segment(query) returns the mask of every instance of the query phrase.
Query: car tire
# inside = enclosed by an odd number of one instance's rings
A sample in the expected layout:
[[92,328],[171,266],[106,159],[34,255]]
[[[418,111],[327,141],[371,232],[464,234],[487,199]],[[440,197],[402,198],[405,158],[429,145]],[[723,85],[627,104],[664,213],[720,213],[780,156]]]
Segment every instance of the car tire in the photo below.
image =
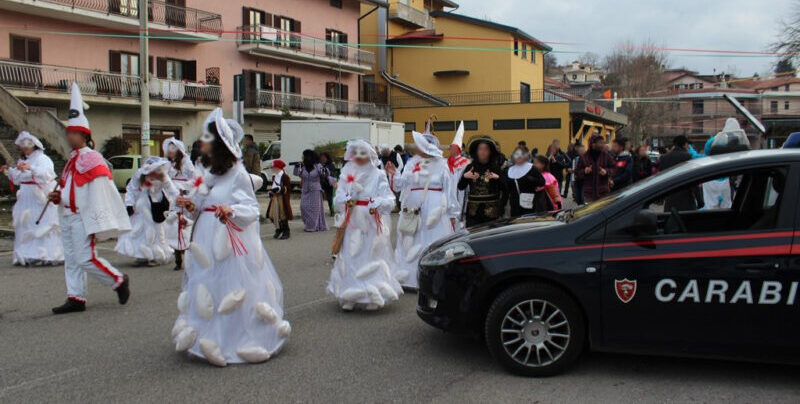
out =
[[491,304],[485,320],[484,337],[491,355],[507,370],[518,375],[532,377],[551,376],[562,372],[574,364],[579,357],[584,347],[586,332],[585,322],[581,311],[573,299],[561,290],[548,284],[528,283],[510,287],[499,294]]

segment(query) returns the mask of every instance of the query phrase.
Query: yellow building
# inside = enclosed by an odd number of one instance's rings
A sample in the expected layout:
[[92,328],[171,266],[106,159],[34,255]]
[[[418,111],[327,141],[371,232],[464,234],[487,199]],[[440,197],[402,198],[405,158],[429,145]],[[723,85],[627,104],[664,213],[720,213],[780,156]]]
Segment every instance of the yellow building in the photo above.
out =
[[568,89],[545,89],[543,57],[551,48],[518,28],[445,11],[446,8],[456,8],[457,4],[444,0],[389,0],[389,7],[363,6],[360,22],[360,41],[363,46],[372,46],[378,58],[372,73],[363,76],[362,97],[364,101],[391,104],[395,121],[406,123],[406,130],[424,130],[424,123],[431,115],[435,117],[434,131],[443,143],[449,143],[459,120],[465,120],[466,140],[477,135],[490,135],[508,152],[521,140],[543,152],[548,144],[558,138],[562,144],[583,139],[594,127],[612,139],[619,127],[628,122],[623,115],[605,110],[570,94]]

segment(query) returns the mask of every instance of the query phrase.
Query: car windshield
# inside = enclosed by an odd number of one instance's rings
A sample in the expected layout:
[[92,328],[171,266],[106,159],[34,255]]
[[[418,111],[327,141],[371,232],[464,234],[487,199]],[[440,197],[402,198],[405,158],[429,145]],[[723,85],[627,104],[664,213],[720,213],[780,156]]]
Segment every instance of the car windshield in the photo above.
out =
[[572,220],[591,215],[611,204],[617,201],[640,192],[642,190],[651,187],[657,188],[674,178],[682,176],[697,167],[696,161],[690,161],[658,173],[599,199],[577,208],[571,214]]

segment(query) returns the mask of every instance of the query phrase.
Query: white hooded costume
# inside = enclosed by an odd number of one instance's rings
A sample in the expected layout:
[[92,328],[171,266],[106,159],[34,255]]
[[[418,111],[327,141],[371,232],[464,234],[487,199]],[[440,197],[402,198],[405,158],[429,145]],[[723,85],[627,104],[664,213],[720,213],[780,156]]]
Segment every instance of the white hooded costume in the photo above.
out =
[[15,232],[13,263],[20,265],[50,265],[63,263],[64,257],[60,235],[58,211],[58,207],[49,205],[37,224],[37,219],[47,203],[47,194],[55,189],[56,177],[52,160],[43,152],[44,148],[40,140],[24,130],[16,137],[15,144],[21,147],[38,147],[32,152],[18,162],[28,164],[28,168],[9,167],[5,172],[12,184],[19,188],[16,194],[16,202],[12,210],[12,221]]
[[[65,271],[68,299],[85,303],[87,291],[87,274],[91,275],[102,284],[110,286],[116,290],[124,281],[124,275],[107,261],[96,254],[95,247],[96,242],[115,237],[132,229],[123,201],[112,180],[112,174],[101,154],[88,146],[71,152],[61,176],[61,198],[60,202],[61,230],[65,259]],[[77,84],[73,83],[67,131],[79,131],[91,136],[88,120],[84,115],[82,98]]]
[[[327,288],[328,293],[336,297],[343,308],[349,310],[357,306],[371,310],[377,309],[397,299],[403,292],[401,286],[391,273],[391,269],[394,265],[394,252],[391,245],[391,212],[395,205],[395,197],[389,186],[385,173],[376,167],[380,162],[372,146],[364,140],[348,141],[345,157],[348,162],[342,169],[338,188],[334,200],[334,206],[339,213],[336,221],[338,226],[346,226],[342,247],[336,258]],[[371,162],[361,166],[352,161],[357,157],[369,158]]]
[[[281,283],[259,236],[259,207],[250,177],[241,164],[237,164],[220,176],[206,171],[196,192],[190,196],[193,204],[192,214],[195,218],[193,236],[188,250],[183,290],[177,301],[179,314],[171,332],[177,349],[205,359],[216,366],[224,366],[230,363],[263,362],[278,352],[288,339],[291,329],[289,322],[283,319],[283,292]],[[226,146],[237,159],[241,157],[241,150],[235,142],[233,131],[223,117],[221,108],[216,108],[206,122],[213,124]],[[217,206],[229,206],[233,213],[222,221],[214,215]],[[201,141],[212,141],[215,136],[208,131],[206,123]]]
[[[195,180],[197,176],[195,168],[186,152],[185,146],[183,142],[173,137],[164,140],[162,146],[165,157],[170,151],[174,151],[183,155],[179,167],[171,163],[168,171],[168,175],[174,186],[179,194],[188,195],[194,191],[195,187]],[[184,210],[172,204],[171,208],[167,213],[164,227],[167,242],[172,249],[179,251],[183,251],[187,249],[191,234],[192,222],[187,216]]]
[[390,180],[393,190],[400,193],[401,210],[398,224],[394,274],[404,287],[418,288],[417,272],[418,261],[423,250],[433,242],[454,232],[455,227],[450,220],[459,217],[459,209],[456,199],[456,188],[446,160],[442,156],[437,137],[412,131],[417,152],[427,156],[418,154],[409,159],[402,174],[396,172]]
[[[133,213],[130,217],[132,230],[120,236],[114,250],[123,255],[141,260],[152,261],[162,264],[168,261],[173,254],[173,250],[167,242],[165,234],[165,216],[158,222],[154,221],[153,213],[151,209],[151,202],[156,203],[163,202],[165,198],[169,202],[174,201],[178,195],[178,191],[167,174],[170,164],[169,160],[159,157],[149,157],[137,171],[126,187],[125,204],[128,208],[132,208]],[[149,175],[158,173],[163,174],[164,181],[148,178]]]

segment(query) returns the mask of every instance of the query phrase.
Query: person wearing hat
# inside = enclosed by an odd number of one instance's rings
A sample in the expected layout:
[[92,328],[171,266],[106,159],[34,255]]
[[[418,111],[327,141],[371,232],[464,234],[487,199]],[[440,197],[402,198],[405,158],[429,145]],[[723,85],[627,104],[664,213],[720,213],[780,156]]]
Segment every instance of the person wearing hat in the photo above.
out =
[[[169,168],[167,175],[179,194],[186,195],[194,191],[195,168],[190,158],[187,154],[184,143],[173,136],[163,141],[162,146],[164,154],[169,161]],[[191,235],[191,223],[184,210],[171,203],[170,209],[166,214],[164,227],[167,243],[175,252],[175,265],[174,270],[182,270],[184,253],[188,246]],[[170,198],[174,203],[174,198]]]
[[44,147],[39,139],[23,130],[14,141],[23,156],[14,167],[0,167],[11,183],[18,188],[16,195],[16,202],[12,210],[12,223],[14,227],[14,241],[13,264],[18,265],[61,265],[64,260],[63,250],[60,235],[57,207],[50,206],[47,202],[47,194],[54,189],[56,182],[53,162],[44,152]]
[[[450,154],[447,161],[449,170],[452,177],[453,184],[458,184],[464,172],[464,170],[469,163],[469,159],[463,156],[462,155],[461,145],[463,144],[464,128],[464,122],[460,122],[453,140],[450,145]],[[456,200],[458,211],[463,213],[463,204],[465,197],[465,191],[457,189],[456,192]]]
[[416,154],[410,159],[401,174],[393,164],[386,167],[391,188],[396,192],[400,191],[401,210],[397,233],[397,245],[395,249],[395,257],[394,276],[405,288],[418,289],[417,264],[423,250],[435,241],[451,234],[455,231],[459,214],[455,189],[450,171],[439,144],[438,138],[431,134],[423,134],[413,131]]
[[272,185],[269,190],[270,201],[267,210],[267,218],[271,220],[276,228],[273,238],[284,240],[290,238],[290,229],[288,223],[289,220],[293,220],[293,214],[290,202],[291,184],[291,180],[285,171],[286,163],[282,160],[278,159],[273,162],[273,172],[275,173],[272,181]]
[[170,161],[160,157],[150,157],[145,162],[136,172],[126,187],[125,203],[132,227],[132,231],[121,234],[115,247],[116,253],[136,259],[136,266],[153,266],[165,264],[174,252],[172,248],[167,242],[165,232],[165,215],[170,205],[170,200],[174,200],[178,196],[178,191],[167,174],[170,166]]
[[466,166],[463,174],[458,184],[458,190],[466,190],[466,226],[470,227],[498,219],[503,216],[508,196],[505,186],[504,175],[498,159],[498,153],[495,142],[487,137],[480,137],[470,142],[469,153],[473,161]]
[[584,198],[586,202],[591,202],[611,193],[611,184],[609,180],[614,177],[615,169],[615,163],[613,158],[610,153],[606,150],[606,143],[604,138],[596,132],[590,136],[588,149],[579,160],[575,169],[575,177],[577,181],[581,181],[583,185]]
[[364,140],[353,140],[348,142],[345,154],[346,165],[342,169],[340,186],[335,196],[335,205],[337,212],[337,235],[332,252],[336,255],[327,289],[328,293],[336,298],[343,310],[349,311],[355,309],[376,310],[397,299],[403,293],[401,284],[392,276],[391,269],[394,265],[394,251],[391,244],[391,212],[395,205],[395,196],[390,187],[385,173],[378,168],[380,161],[372,146]]
[[67,301],[62,305],[51,310],[56,314],[84,311],[87,293],[87,273],[102,284],[111,287],[116,293],[120,304],[127,303],[130,293],[128,276],[119,271],[103,258],[99,257],[95,248],[96,243],[117,236],[131,230],[131,225],[123,201],[112,180],[112,174],[101,154],[93,149],[92,133],[85,115],[82,97],[78,85],[73,82],[71,90],[71,98],[68,125],[66,129],[67,140],[73,150],[62,172],[58,190],[51,192],[48,197],[52,203],[59,206],[60,224],[65,260],[65,275],[67,290]]
[[247,172],[241,161],[242,155],[235,131],[224,118],[221,108],[215,108],[204,123],[199,162],[204,173],[200,180],[194,182],[199,185],[194,193],[177,197],[176,204],[188,212],[194,221],[193,232],[187,255],[185,276],[182,291],[178,298],[179,314],[171,331],[176,350],[203,358],[213,365],[222,366],[233,363],[262,363],[278,353],[287,341],[291,331],[290,323],[283,319],[283,290],[280,280],[260,238],[259,207],[254,188],[259,185]]

